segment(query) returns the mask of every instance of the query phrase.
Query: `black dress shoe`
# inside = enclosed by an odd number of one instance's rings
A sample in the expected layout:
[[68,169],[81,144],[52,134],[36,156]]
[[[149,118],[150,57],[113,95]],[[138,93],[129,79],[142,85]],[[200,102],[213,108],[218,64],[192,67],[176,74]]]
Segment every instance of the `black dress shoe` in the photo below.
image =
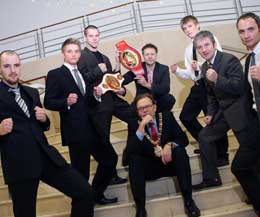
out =
[[193,185],[192,188],[195,190],[199,190],[205,188],[219,186],[223,185],[222,184],[222,182],[220,178],[217,178],[213,179],[207,179],[203,180],[200,184]]
[[200,211],[199,209],[196,205],[193,199],[188,200],[184,201],[185,213],[186,213],[188,217],[196,217],[200,216]]
[[118,202],[118,198],[117,197],[111,198],[107,198],[104,196],[103,195],[100,199],[96,200],[96,203],[100,205],[104,205]]
[[122,178],[118,176],[114,176],[110,181],[109,184],[110,185],[122,184],[127,182],[127,179],[126,178]]
[[217,159],[217,167],[221,167],[224,166],[229,165],[229,159],[227,158],[221,158]]
[[196,154],[200,154],[200,149],[194,149],[194,153]]
[[147,213],[145,208],[137,208],[136,211],[136,216],[134,217],[147,217]]

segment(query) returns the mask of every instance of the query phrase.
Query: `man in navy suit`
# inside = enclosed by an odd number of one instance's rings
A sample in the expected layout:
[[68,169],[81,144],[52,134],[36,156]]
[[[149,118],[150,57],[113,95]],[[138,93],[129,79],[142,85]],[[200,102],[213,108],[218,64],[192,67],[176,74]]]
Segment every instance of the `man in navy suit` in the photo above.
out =
[[142,62],[143,72],[144,70],[144,76],[136,76],[132,71],[128,71],[123,77],[125,79],[123,83],[125,85],[135,80],[136,88],[136,96],[140,94],[147,93],[151,93],[156,101],[157,111],[170,111],[175,103],[175,98],[170,93],[170,84],[169,67],[160,63],[156,61],[157,57],[158,50],[156,46],[150,43],[143,46],[142,51],[144,62]]
[[112,147],[105,142],[102,147],[98,141],[101,137],[90,117],[89,111],[92,106],[99,104],[98,99],[102,93],[95,87],[95,93],[97,100],[93,97],[93,91],[94,87],[89,83],[85,77],[85,74],[81,74],[77,68],[77,64],[81,54],[80,43],[78,40],[70,38],[65,40],[62,46],[62,54],[64,58],[64,64],[60,67],[52,70],[48,72],[46,84],[46,91],[44,100],[44,104],[47,109],[58,111],[60,115],[61,132],[62,140],[62,144],[69,147],[69,152],[72,166],[76,169],[89,181],[90,153],[98,163],[98,167],[92,183],[94,189],[96,194],[95,198],[96,202],[102,204],[104,198],[103,194],[113,175],[113,172],[116,166],[117,158]]
[[45,136],[44,131],[49,129],[50,122],[40,102],[38,91],[36,89],[20,84],[19,81],[21,74],[21,65],[19,56],[13,51],[3,51],[0,55],[0,70],[2,77],[0,84],[0,147],[2,166],[5,182],[8,186],[9,191],[13,202],[13,211],[15,217],[36,217],[36,203],[37,191],[40,180],[59,190],[68,196],[72,198],[72,202],[71,217],[93,217],[94,194],[92,189],[85,178],[81,175],[66,162],[54,147],[49,145]]
[[185,211],[188,217],[195,217],[200,216],[200,212],[192,198],[191,173],[189,158],[184,147],[188,145],[188,140],[186,134],[181,129],[174,117],[173,113],[169,111],[165,111],[160,113],[156,112],[157,107],[152,95],[147,93],[136,96],[134,103],[134,107],[138,117],[128,125],[128,136],[127,145],[123,155],[123,161],[124,165],[129,165],[129,175],[132,193],[136,204],[136,217],[146,217],[147,215],[145,207],[145,180],[152,180],[167,176],[177,176],[184,202]]

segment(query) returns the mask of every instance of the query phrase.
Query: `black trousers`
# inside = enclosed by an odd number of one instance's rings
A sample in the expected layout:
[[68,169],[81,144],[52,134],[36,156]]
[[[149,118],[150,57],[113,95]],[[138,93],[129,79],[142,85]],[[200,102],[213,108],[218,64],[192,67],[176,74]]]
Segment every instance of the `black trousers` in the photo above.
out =
[[172,160],[169,164],[165,165],[161,162],[161,159],[156,157],[152,158],[147,156],[139,155],[134,155],[134,154],[129,157],[129,175],[132,193],[137,207],[141,208],[145,207],[145,199],[146,195],[145,188],[145,180],[152,180],[157,179],[162,177],[173,176],[177,176],[177,177],[181,190],[184,199],[188,200],[192,198],[191,177],[191,171],[189,162],[189,158],[184,148],[180,147],[175,147],[172,152]]
[[157,111],[159,112],[166,111],[171,111],[171,110],[173,107],[176,101],[175,97],[174,96],[170,94],[167,94],[156,98]]
[[42,169],[41,176],[38,178],[30,179],[15,183],[9,183],[8,185],[9,191],[11,195],[13,203],[13,209],[15,217],[36,217],[36,205],[37,191],[39,184],[40,180],[57,189],[62,192],[66,195],[72,198],[71,217],[93,217],[94,198],[94,194],[93,190],[85,178],[69,165],[66,165],[62,167],[58,167],[42,152]]
[[257,116],[256,112],[254,112],[248,128],[244,132],[239,134],[237,138],[238,138],[240,145],[234,158],[231,169],[233,174],[234,174],[256,210],[260,211],[260,181],[259,170],[260,148],[260,131],[259,120]]
[[[205,85],[202,79],[200,79],[191,89],[190,93],[186,100],[184,104],[180,115],[180,119],[183,124],[190,133],[195,140],[198,141],[198,138],[199,134],[203,127],[202,126],[197,119],[197,118],[202,110],[205,116],[207,112],[207,99]],[[228,139],[227,135],[222,135],[224,136],[220,138],[216,141],[217,147],[217,154],[218,158],[228,158],[228,153],[227,155],[228,147]]]
[[117,153],[115,151],[110,141],[110,131],[111,127],[112,117],[114,115],[118,118],[128,123],[128,122],[132,120],[133,112],[128,103],[116,96],[114,96],[114,109],[106,111],[100,112],[95,113],[91,115],[91,119],[96,130],[97,130],[98,134],[93,140],[93,144],[92,146],[91,153],[98,162],[98,168],[95,176],[93,180],[92,185],[96,192],[96,198],[99,199],[102,195],[109,183],[113,176],[117,175],[116,167],[118,159]]

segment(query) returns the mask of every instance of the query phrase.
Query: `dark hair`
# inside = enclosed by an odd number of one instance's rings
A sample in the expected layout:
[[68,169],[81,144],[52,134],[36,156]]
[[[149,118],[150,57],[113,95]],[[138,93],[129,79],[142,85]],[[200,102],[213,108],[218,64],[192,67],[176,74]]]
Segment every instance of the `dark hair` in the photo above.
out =
[[153,48],[156,52],[157,53],[158,53],[158,49],[154,44],[150,43],[147,44],[142,47],[142,54],[144,54],[144,50],[148,48]]
[[3,50],[0,54],[0,66],[2,61],[2,57],[4,54],[11,55],[15,55],[20,59],[19,55],[14,51],[12,50]]
[[237,19],[236,26],[238,29],[238,25],[239,21],[243,19],[244,20],[250,18],[254,19],[259,29],[260,29],[260,20],[259,15],[258,17],[255,13],[251,12],[250,12],[243,14]]
[[143,93],[145,94],[140,94],[136,96],[136,99],[135,97],[133,104],[136,111],[137,109],[137,104],[141,99],[148,98],[152,101],[153,104],[156,104],[156,102],[151,94],[147,93]]
[[93,25],[87,25],[89,26],[85,27],[84,32],[85,37],[87,34],[87,30],[90,29],[96,29],[99,33],[99,28],[97,26]]
[[190,21],[192,21],[196,24],[199,24],[198,20],[195,16],[191,15],[186,15],[188,16],[183,17],[180,22],[181,27],[183,30],[183,25]]
[[201,31],[197,33],[194,39],[193,43],[194,47],[198,47],[196,45],[198,40],[205,38],[209,38],[214,45],[215,43],[215,39],[213,34],[209,31]]
[[81,44],[79,40],[74,38],[69,38],[65,40],[62,44],[61,50],[64,51],[65,46],[70,45],[68,44],[73,44],[78,45],[79,49],[81,49]]

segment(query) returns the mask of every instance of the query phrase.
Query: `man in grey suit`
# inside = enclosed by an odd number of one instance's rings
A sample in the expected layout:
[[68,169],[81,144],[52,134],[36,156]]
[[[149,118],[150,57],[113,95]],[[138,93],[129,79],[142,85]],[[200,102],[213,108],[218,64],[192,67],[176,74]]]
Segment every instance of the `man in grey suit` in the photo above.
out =
[[197,34],[194,40],[194,44],[200,55],[206,60],[202,67],[202,71],[206,87],[208,100],[207,113],[205,119],[206,127],[202,129],[199,135],[199,141],[201,152],[201,158],[203,174],[203,181],[199,184],[193,186],[194,189],[201,189],[206,187],[219,186],[222,184],[220,176],[216,164],[217,160],[215,141],[221,137],[230,129],[233,131],[241,147],[256,145],[257,132],[253,126],[255,126],[252,116],[253,112],[248,95],[248,89],[245,83],[242,67],[239,60],[234,56],[230,54],[222,52],[216,50],[216,46],[214,37],[210,31],[202,31]]
[[[258,136],[260,133],[259,127],[260,113],[260,18],[255,14],[250,12],[240,16],[237,21],[237,26],[238,32],[242,42],[247,48],[249,50],[249,54],[246,60],[245,67],[245,74],[247,86],[249,87],[250,93],[249,97],[252,102],[253,118],[254,123],[253,127],[258,131]],[[235,159],[233,164],[232,171],[237,178],[255,209],[258,216],[260,216],[260,191],[259,168],[260,146],[259,144],[254,143],[244,147],[240,147],[238,151]],[[259,141],[259,136],[255,138]],[[258,119],[256,118],[258,113]]]

